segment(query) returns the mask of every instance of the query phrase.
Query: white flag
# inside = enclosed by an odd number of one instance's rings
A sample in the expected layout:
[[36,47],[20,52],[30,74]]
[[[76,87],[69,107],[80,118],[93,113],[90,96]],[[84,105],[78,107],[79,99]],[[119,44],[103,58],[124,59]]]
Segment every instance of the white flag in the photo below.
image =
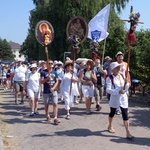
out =
[[95,42],[99,42],[105,39],[106,39],[109,34],[107,31],[108,21],[109,14],[110,8],[110,4],[109,4],[102,9],[102,10],[97,13],[95,17],[91,19],[88,25],[89,30],[88,33],[88,38],[92,39]]

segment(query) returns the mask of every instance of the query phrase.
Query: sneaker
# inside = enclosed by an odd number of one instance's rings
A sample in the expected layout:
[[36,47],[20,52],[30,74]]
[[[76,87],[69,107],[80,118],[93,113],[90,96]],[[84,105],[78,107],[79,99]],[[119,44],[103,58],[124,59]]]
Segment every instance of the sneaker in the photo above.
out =
[[51,119],[49,115],[46,119],[47,122],[51,122]]
[[20,104],[24,104],[24,100],[21,100]]
[[80,99],[79,103],[84,103],[83,99]]
[[86,110],[86,114],[88,115],[92,114],[90,110]]
[[15,104],[18,105],[18,101],[16,100],[15,99]]
[[121,114],[119,110],[117,110],[116,113],[116,115],[120,115]]
[[71,119],[70,114],[67,114],[66,117],[67,120],[70,120]]
[[61,102],[64,103],[65,102],[64,98],[61,98]]
[[35,115],[39,115],[39,112],[37,111],[34,112]]
[[95,103],[93,99],[91,103],[92,104],[94,104]]
[[54,119],[54,125],[57,125],[61,122],[57,119],[58,118]]
[[102,108],[98,103],[96,106],[96,111],[100,111]]
[[31,112],[29,116],[34,116],[34,112]]
[[78,100],[74,100],[76,101],[73,103],[78,104],[79,103]]
[[127,134],[126,138],[129,139],[133,139],[135,137],[129,133],[130,134]]
[[115,133],[115,129],[114,131],[113,127],[109,127],[108,125],[108,131],[111,133]]

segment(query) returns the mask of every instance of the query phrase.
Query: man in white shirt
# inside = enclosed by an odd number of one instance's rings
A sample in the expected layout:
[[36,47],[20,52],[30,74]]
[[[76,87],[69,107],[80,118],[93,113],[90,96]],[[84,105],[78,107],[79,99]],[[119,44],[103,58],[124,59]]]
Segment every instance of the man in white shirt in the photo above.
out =
[[20,90],[21,94],[21,103],[19,104],[23,104],[24,102],[23,98],[24,98],[25,93],[24,89],[25,83],[25,75],[27,70],[24,66],[23,68],[22,61],[20,58],[17,60],[17,66],[14,66],[13,70],[12,68],[12,73],[11,77],[14,81],[15,98],[15,104],[18,104],[18,94]]

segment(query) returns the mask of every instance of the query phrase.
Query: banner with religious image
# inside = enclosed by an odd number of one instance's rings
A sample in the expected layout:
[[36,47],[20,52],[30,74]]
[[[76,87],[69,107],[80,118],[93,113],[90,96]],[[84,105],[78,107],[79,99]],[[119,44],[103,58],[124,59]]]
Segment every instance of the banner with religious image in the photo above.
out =
[[47,22],[49,21],[43,20],[39,22],[38,22],[35,29],[35,35],[37,40],[40,44],[44,46],[48,45],[53,41],[54,37],[54,30],[51,24],[52,23]]

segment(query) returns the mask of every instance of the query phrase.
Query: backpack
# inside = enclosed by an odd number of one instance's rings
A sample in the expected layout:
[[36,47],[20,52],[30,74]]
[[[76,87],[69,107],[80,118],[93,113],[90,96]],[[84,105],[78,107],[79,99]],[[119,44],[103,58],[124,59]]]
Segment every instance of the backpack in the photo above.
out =
[[94,68],[96,75],[97,79],[97,83],[95,84],[99,85],[104,86],[105,82],[103,75],[103,73],[99,70],[102,70],[98,67],[99,68],[95,67]]
[[[114,87],[115,90],[115,87],[113,79],[113,75],[109,75],[110,81],[111,79],[112,84]],[[109,101],[110,99],[110,95],[112,94],[107,93],[107,97]],[[121,73],[122,78],[124,79],[123,75]]]
[[[111,79],[112,84],[114,87],[115,90],[115,87],[113,79],[113,75],[109,75],[110,81]],[[109,101],[110,99],[110,95],[112,94],[107,93],[107,97]]]

